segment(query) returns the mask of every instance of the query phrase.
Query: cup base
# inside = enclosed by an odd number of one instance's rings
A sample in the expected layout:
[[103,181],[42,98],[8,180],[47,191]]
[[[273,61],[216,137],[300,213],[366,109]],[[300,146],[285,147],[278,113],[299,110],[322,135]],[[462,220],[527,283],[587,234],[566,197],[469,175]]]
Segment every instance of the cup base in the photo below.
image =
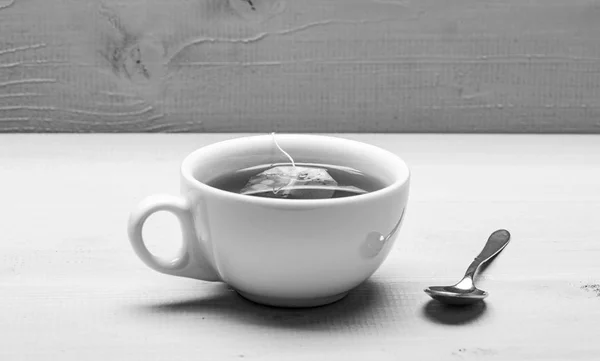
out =
[[261,296],[250,294],[235,290],[242,297],[252,302],[268,306],[287,308],[306,308],[322,306],[336,302],[344,298],[349,292],[345,292],[331,296],[311,298],[279,298],[275,297]]

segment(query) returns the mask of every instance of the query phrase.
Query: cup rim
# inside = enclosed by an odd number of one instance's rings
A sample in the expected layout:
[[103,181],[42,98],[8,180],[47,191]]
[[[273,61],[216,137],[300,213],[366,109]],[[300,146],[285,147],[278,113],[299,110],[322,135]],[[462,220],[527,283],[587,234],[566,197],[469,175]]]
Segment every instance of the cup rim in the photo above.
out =
[[348,197],[320,199],[290,199],[259,197],[252,197],[223,190],[209,185],[195,178],[193,174],[193,167],[195,160],[208,150],[223,147],[233,147],[238,143],[254,139],[270,139],[272,135],[257,135],[243,136],[216,142],[197,149],[188,154],[181,163],[180,172],[182,177],[190,184],[204,192],[209,192],[231,201],[254,204],[260,206],[290,209],[307,209],[334,206],[340,206],[352,204],[359,202],[367,202],[374,199],[383,198],[392,194],[409,183],[411,176],[411,170],[401,157],[387,150],[371,144],[355,140],[333,136],[312,134],[278,133],[278,137],[305,138],[326,142],[331,140],[344,142],[355,147],[359,147],[376,153],[385,154],[399,166],[404,168],[405,177],[399,177],[390,184],[375,191]]

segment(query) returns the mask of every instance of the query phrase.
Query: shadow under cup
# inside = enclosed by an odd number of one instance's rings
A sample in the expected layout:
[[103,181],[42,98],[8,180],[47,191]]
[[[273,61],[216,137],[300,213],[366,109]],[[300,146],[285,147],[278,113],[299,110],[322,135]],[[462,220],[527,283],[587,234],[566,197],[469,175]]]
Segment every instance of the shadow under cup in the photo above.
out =
[[239,138],[210,145],[190,154],[184,161],[182,167],[182,195],[190,204],[197,240],[205,251],[205,257],[220,278],[246,298],[262,304],[289,307],[302,307],[323,305],[343,298],[347,293],[370,277],[385,260],[397,236],[408,199],[410,173],[405,163],[394,154],[369,144],[329,136],[282,134],[275,136],[279,145],[299,163],[316,163],[355,168],[382,181],[385,187],[373,192],[343,198],[296,200],[256,197],[224,191],[207,185],[212,179],[242,169],[268,163],[288,163],[289,159],[279,150],[270,135]]

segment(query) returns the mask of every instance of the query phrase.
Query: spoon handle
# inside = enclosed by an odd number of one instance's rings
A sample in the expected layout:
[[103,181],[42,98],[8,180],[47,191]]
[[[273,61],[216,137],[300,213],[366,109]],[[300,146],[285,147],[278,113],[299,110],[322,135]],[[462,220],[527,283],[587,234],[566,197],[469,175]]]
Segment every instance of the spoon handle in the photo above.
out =
[[483,249],[471,264],[467,270],[465,275],[472,278],[479,267],[501,251],[508,244],[510,240],[510,233],[506,230],[502,229],[496,231],[491,234]]

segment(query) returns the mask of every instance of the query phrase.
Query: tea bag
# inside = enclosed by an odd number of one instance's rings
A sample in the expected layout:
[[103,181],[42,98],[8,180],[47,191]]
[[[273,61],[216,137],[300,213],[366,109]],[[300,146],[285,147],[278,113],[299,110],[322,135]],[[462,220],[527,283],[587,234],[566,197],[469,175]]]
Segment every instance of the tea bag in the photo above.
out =
[[326,170],[322,168],[299,166],[276,166],[262,172],[251,178],[241,192],[241,194],[252,195],[259,195],[274,198],[312,199],[325,198],[331,198],[334,194],[338,184],[329,174]]
[[315,199],[319,199],[332,198],[337,191],[341,190],[358,194],[367,192],[354,186],[340,187],[337,182],[329,173],[326,169],[320,167],[304,166],[297,166],[291,156],[280,147],[275,137],[275,133],[272,133],[274,143],[281,152],[286,155],[291,162],[292,166],[277,166],[268,169],[250,178],[240,193],[247,195],[253,195],[274,198]]

